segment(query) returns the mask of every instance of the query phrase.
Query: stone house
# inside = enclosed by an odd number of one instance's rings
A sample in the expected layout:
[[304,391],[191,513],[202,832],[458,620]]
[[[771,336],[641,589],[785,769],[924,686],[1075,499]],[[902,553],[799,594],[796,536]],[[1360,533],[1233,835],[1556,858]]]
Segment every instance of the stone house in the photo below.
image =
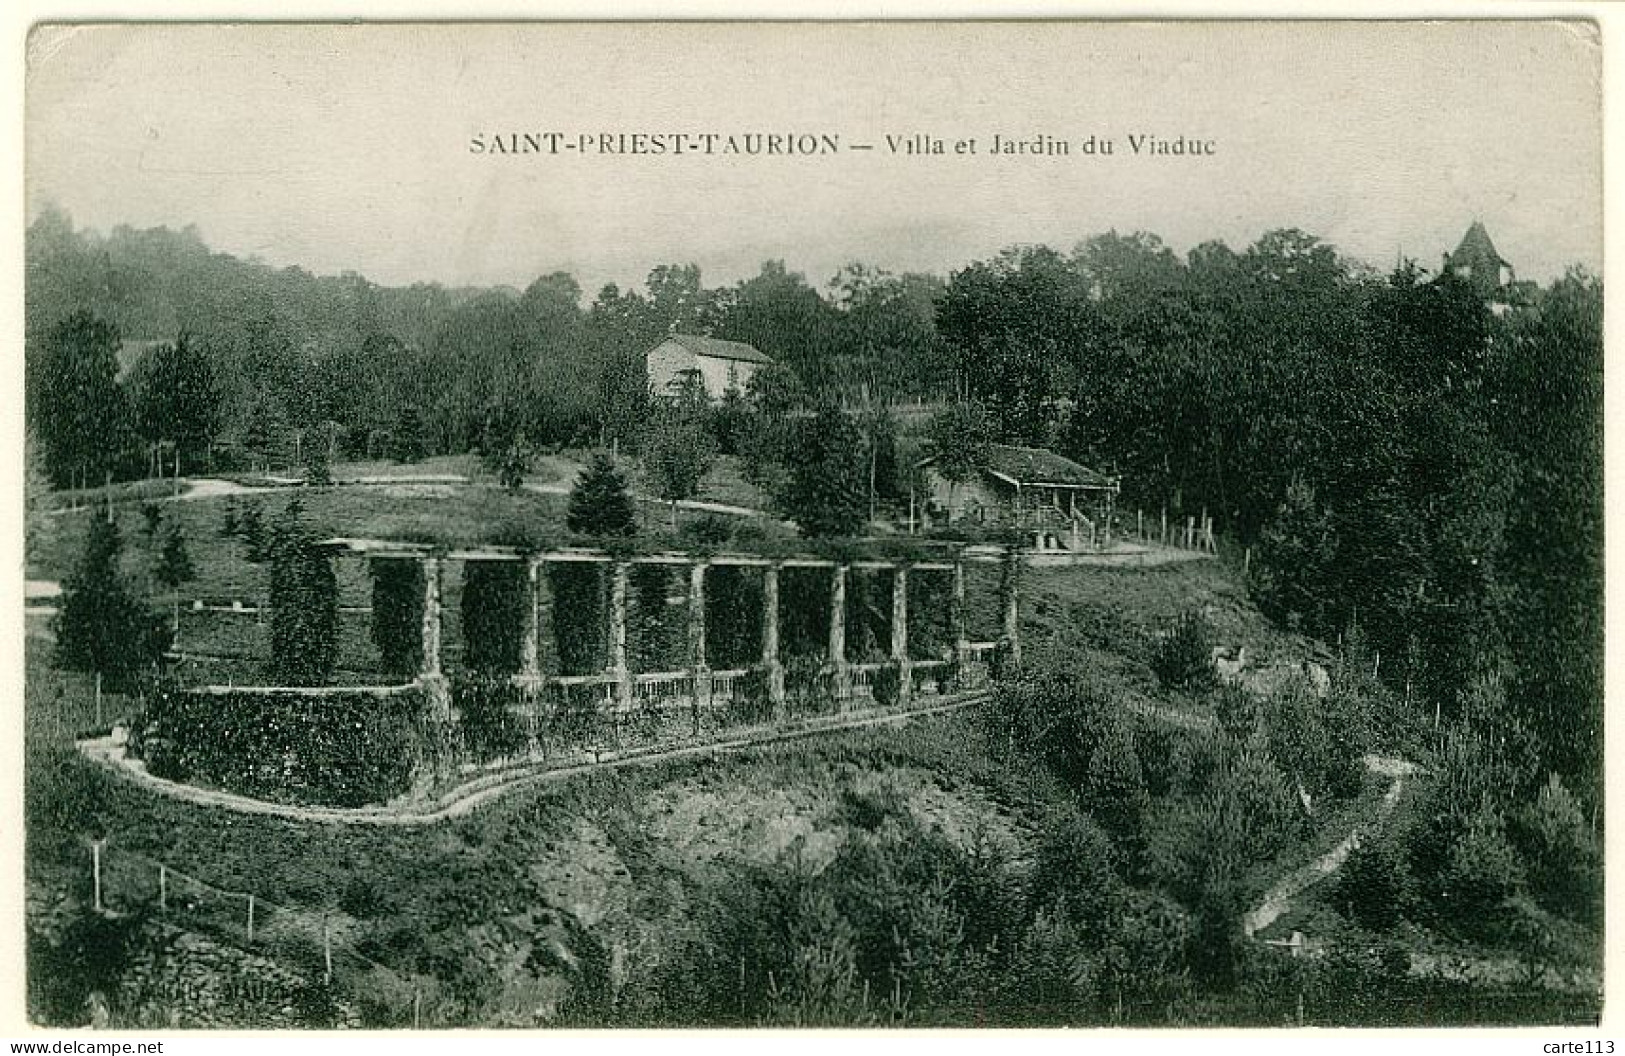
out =
[[672,334],[648,351],[645,356],[648,381],[651,393],[658,397],[675,397],[692,380],[701,385],[708,400],[718,402],[730,387],[745,392],[752,374],[773,360],[749,344],[687,334]]

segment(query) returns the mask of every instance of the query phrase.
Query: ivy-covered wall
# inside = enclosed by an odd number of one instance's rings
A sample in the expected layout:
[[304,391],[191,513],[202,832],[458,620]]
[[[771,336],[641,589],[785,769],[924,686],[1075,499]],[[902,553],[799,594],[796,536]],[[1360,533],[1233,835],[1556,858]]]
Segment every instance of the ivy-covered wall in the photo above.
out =
[[383,695],[366,692],[335,692],[318,696],[271,691],[244,691],[204,694],[162,685],[149,693],[132,731],[131,750],[154,775],[279,802],[350,807],[386,802],[408,791],[417,775],[436,763],[439,751],[434,724],[427,719],[424,695],[414,688]]

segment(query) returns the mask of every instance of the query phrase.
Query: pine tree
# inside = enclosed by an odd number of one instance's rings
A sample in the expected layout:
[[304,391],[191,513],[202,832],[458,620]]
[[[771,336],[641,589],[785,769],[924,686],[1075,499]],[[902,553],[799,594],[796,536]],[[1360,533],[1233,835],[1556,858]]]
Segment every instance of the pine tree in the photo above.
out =
[[273,677],[284,685],[319,685],[329,681],[337,650],[337,586],[329,555],[317,545],[315,535],[304,521],[302,505],[295,499],[272,527],[269,549],[270,564],[271,658]]
[[157,571],[158,581],[171,591],[177,590],[182,584],[195,578],[196,571],[188,550],[183,531],[178,523],[171,521],[166,526],[163,537]]
[[397,462],[414,463],[422,460],[427,454],[424,425],[421,412],[415,404],[407,404],[401,408],[394,434],[394,458]]
[[64,585],[63,607],[57,622],[57,662],[61,667],[100,674],[116,685],[126,684],[131,676],[157,657],[165,646],[160,628],[127,592],[118,569],[123,545],[115,521],[98,515],[92,521],[82,557]]
[[635,510],[624,479],[608,455],[600,453],[580,475],[571,494],[567,514],[567,525],[572,532],[592,536],[630,536],[636,533]]
[[811,537],[853,536],[862,531],[867,515],[867,464],[862,433],[837,406],[828,405],[802,427],[798,457],[792,464],[783,497],[786,514],[797,523],[803,535]]

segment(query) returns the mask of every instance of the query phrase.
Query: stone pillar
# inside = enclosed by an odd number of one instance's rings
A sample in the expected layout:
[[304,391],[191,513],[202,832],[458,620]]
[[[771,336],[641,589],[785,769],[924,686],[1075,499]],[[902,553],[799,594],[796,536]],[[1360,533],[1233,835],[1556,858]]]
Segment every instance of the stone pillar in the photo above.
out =
[[706,653],[706,611],[705,574],[708,566],[703,562],[695,562],[690,568],[688,603],[688,630],[689,664],[692,681],[691,693],[694,710],[694,726],[697,735],[699,727],[699,709],[709,704],[711,680]]
[[616,703],[622,710],[631,708],[633,697],[633,686],[628,660],[627,601],[630,563],[625,561],[616,561],[613,565],[610,602],[610,670],[616,680]]
[[527,681],[539,681],[542,673],[541,646],[542,621],[541,614],[544,571],[544,560],[539,557],[530,557],[526,563],[526,600],[521,612],[520,653],[519,676]]
[[1003,633],[1010,663],[1015,664],[1019,663],[1021,658],[1019,630],[1018,583],[1021,561],[1019,551],[1012,548],[1007,554],[1005,570],[1004,591]]
[[910,703],[912,696],[912,676],[908,650],[908,599],[907,595],[908,571],[906,565],[898,564],[893,568],[893,598],[891,628],[891,655],[898,668],[897,703],[905,706]]
[[779,659],[779,565],[770,563],[764,570],[763,652],[762,661],[767,675],[770,700],[777,706],[785,701],[784,669]]
[[441,650],[442,644],[441,561],[438,556],[427,556],[422,559],[424,590],[422,618],[422,660],[419,677],[428,697],[431,715],[444,721],[450,717],[450,693],[442,668]]
[[963,666],[969,662],[970,653],[965,606],[966,598],[965,571],[962,557],[956,557],[954,564],[951,609],[950,615],[952,631],[954,635],[954,657],[963,678]]
[[832,577],[828,652],[832,675],[832,688],[838,700],[845,702],[850,696],[850,676],[845,654],[846,618],[846,586],[848,566],[837,564]]

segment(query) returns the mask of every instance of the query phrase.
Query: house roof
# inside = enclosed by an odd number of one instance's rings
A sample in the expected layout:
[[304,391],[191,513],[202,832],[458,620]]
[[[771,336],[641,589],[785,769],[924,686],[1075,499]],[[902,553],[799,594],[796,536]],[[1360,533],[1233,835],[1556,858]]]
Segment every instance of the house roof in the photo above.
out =
[[773,362],[771,358],[747,343],[686,334],[672,334],[659,344],[675,341],[693,355],[710,358],[764,364]]
[[1046,449],[1033,448],[999,444],[991,444],[989,450],[987,469],[994,474],[1023,485],[1057,485],[1086,488],[1107,488],[1113,486],[1113,481],[1100,473]]
[[1452,264],[1464,264],[1476,262],[1492,262],[1496,264],[1510,266],[1510,263],[1500,256],[1482,222],[1474,220],[1451,257]]
[[[1104,489],[1117,487],[1116,481],[1100,473],[1046,449],[999,444],[990,444],[985,471],[1011,484],[1067,487],[1085,489]],[[915,464],[923,467],[935,462],[937,456],[933,455]]]

